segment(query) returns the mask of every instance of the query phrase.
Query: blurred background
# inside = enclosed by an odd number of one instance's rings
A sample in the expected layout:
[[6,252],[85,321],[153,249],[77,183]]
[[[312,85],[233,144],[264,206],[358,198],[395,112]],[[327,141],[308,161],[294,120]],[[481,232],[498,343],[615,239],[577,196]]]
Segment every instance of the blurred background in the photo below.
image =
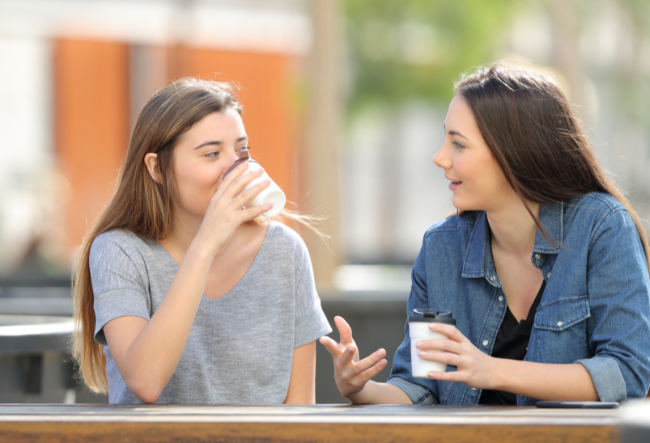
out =
[[[311,253],[319,292],[328,318],[342,314],[351,324],[363,356],[383,346],[391,357],[402,339],[411,268],[427,228],[453,211],[446,181],[430,160],[443,140],[443,124],[453,85],[462,73],[498,60],[539,68],[555,76],[575,104],[601,161],[646,221],[650,214],[650,2],[643,0],[233,0],[0,0],[0,402],[105,402],[105,397],[90,394],[74,379],[68,341],[72,329],[70,283],[75,254],[87,231],[110,198],[135,119],[150,95],[173,80],[189,75],[238,83],[252,152],[301,212],[324,217],[318,227],[332,238],[328,245],[302,231]],[[318,345],[317,402],[343,403],[332,379],[331,357]],[[376,380],[387,379],[387,368]]]

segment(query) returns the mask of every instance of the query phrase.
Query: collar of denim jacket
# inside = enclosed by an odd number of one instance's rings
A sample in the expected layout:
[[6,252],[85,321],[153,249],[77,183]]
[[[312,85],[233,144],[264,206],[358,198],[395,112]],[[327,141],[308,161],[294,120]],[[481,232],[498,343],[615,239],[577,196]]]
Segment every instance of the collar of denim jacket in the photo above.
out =
[[[494,269],[491,253],[489,229],[486,213],[482,210],[478,215],[471,234],[466,252],[462,274],[462,278],[472,278],[483,277],[491,271],[486,268]],[[563,203],[540,204],[539,217],[539,222],[544,227],[551,242],[547,242],[538,227],[533,250],[531,260],[539,267],[543,263],[544,257],[537,258],[536,254],[558,254],[563,233]],[[499,281],[495,281],[491,284],[500,285]]]

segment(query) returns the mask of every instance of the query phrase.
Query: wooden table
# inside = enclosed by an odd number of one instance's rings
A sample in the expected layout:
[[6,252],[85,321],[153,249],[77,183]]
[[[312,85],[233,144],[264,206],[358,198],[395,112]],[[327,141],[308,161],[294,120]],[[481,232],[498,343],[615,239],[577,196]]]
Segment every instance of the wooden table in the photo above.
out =
[[0,441],[25,442],[37,441],[58,442],[227,442],[342,442],[361,441],[384,442],[467,442],[530,443],[553,442],[618,442],[619,414],[617,410],[539,409],[532,407],[499,407],[481,406],[467,407],[396,405],[376,406],[326,405],[304,406],[172,406],[160,405],[132,406],[98,405],[0,405]]

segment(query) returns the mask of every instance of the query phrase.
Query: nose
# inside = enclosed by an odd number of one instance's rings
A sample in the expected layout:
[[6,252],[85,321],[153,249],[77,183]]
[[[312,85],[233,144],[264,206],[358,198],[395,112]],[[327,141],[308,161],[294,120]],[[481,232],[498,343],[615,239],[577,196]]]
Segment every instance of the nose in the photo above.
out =
[[432,160],[435,165],[441,168],[446,170],[451,167],[451,158],[446,147],[447,143],[443,143],[443,144],[438,151],[433,157]]

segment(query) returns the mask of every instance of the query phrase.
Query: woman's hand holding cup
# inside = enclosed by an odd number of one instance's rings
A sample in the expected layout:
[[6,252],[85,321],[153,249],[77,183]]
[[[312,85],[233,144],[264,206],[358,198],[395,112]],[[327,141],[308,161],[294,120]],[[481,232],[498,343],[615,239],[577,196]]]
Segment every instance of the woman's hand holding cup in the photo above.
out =
[[359,351],[352,337],[352,332],[350,327],[346,321],[341,317],[335,317],[334,321],[340,334],[340,344],[328,337],[321,337],[320,341],[332,356],[334,362],[335,380],[341,395],[355,402],[353,398],[363,390],[367,382],[375,376],[388,364],[384,358],[386,354],[385,349],[380,349],[359,362]]
[[253,206],[242,209],[245,204],[270,185],[269,179],[258,183],[246,189],[249,184],[264,173],[263,169],[258,170],[247,173],[248,165],[245,161],[224,178],[214,195],[211,199],[200,228],[196,238],[201,245],[208,245],[212,250],[212,255],[215,256],[223,250],[236,230],[241,224],[254,219],[273,207],[272,203],[258,206]]

